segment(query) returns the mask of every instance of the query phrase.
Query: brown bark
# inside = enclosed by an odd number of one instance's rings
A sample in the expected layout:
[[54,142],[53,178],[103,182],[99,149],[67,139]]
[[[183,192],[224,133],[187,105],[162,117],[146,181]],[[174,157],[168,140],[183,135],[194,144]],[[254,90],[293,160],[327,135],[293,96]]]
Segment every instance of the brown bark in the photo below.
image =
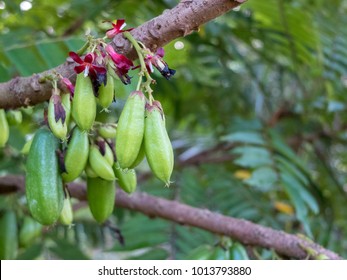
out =
[[[240,0],[236,1],[230,0],[182,0],[177,6],[169,10],[165,10],[161,15],[148,21],[131,31],[132,35],[138,40],[142,42],[153,51],[173,40],[179,37],[185,36],[199,29],[199,26],[227,12],[246,1]],[[53,73],[58,73],[73,80],[75,79],[75,74],[73,68],[75,64],[70,62],[65,63],[53,69],[28,77],[18,77],[4,83],[0,83],[0,108],[15,108],[37,104],[49,99],[51,92],[51,82],[40,82],[42,78]],[[122,34],[118,34],[114,39],[112,43],[118,52],[122,53],[132,59],[136,58],[136,54],[127,40],[123,38]]]
[[[297,236],[267,227],[262,226],[245,220],[233,218],[213,212],[207,209],[200,209],[174,201],[170,201],[162,198],[152,196],[141,192],[137,192],[129,196],[121,190],[117,190],[115,206],[120,207],[140,212],[150,217],[157,217],[172,221],[183,225],[196,227],[218,234],[230,237],[246,245],[257,246],[274,250],[281,255],[298,259],[304,259],[309,257],[317,258],[319,254],[331,259],[342,259],[335,253],[326,249],[315,243]],[[0,193],[7,193],[17,191],[24,192],[24,179],[20,176],[6,176],[0,178]],[[84,184],[80,183],[69,183],[69,189],[72,196],[82,201],[86,199],[86,188]],[[308,251],[314,252],[314,255],[308,256]]]

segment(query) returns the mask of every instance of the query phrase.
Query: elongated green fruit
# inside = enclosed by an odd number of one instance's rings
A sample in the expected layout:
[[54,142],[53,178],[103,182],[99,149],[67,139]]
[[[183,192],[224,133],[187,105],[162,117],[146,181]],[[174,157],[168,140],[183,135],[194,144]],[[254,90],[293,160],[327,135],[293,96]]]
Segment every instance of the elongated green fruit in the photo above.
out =
[[137,180],[135,170],[131,169],[126,170],[122,170],[119,165],[117,161],[115,164],[114,162],[113,169],[115,174],[118,181],[117,181],[119,185],[125,192],[129,193],[129,194],[134,192],[136,189],[137,184]]
[[20,246],[25,247],[31,245],[34,240],[39,236],[40,236],[42,229],[42,225],[35,220],[30,217],[26,216],[20,229],[19,234],[19,242]]
[[0,109],[0,148],[4,147],[8,140],[9,136],[9,126],[7,121],[6,116],[4,109]]
[[65,168],[66,171],[62,175],[64,182],[70,182],[76,179],[82,172],[85,168],[88,160],[89,152],[89,147],[88,134],[86,131],[82,131],[77,125],[73,130],[72,134],[71,139],[68,144],[67,152],[66,152],[64,160]]
[[92,168],[89,163],[88,163],[85,168],[85,172],[87,176],[87,177],[94,178],[99,177]]
[[65,196],[63,208],[59,218],[60,223],[64,225],[71,225],[73,221],[73,211],[71,202],[70,197],[67,196],[66,198]]
[[100,127],[98,130],[99,135],[104,138],[107,139],[114,139],[116,136],[116,125],[114,124],[105,124],[101,126]]
[[99,89],[98,94],[97,102],[104,108],[108,108],[113,101],[114,97],[114,82],[113,78],[110,73],[110,71],[107,71],[107,81],[106,85],[102,84]]
[[26,164],[26,195],[29,209],[33,217],[42,224],[46,225],[50,225],[57,221],[62,210],[64,197],[63,190],[62,179],[59,171],[58,160],[56,153],[58,146],[58,141],[50,131],[44,128],[40,128],[36,133],[30,148]]
[[64,141],[66,140],[67,135],[67,131],[66,112],[64,107],[60,96],[54,89],[53,93],[50,99],[48,109],[48,120],[49,126],[54,135],[58,138]]
[[145,157],[145,152],[144,141],[143,141],[138,155],[135,161],[135,162],[128,168],[133,169],[141,163]]
[[141,91],[136,91],[131,93],[127,100],[123,110],[120,116],[119,121],[117,126],[116,143],[116,150],[117,160],[121,168],[125,169],[130,168],[137,158],[140,151],[143,138],[144,134],[145,116],[145,97]]
[[111,214],[114,208],[115,198],[116,192],[115,188],[114,181],[110,181],[104,180],[98,177],[99,178],[87,178],[87,196],[90,209],[92,214],[96,221],[100,223],[104,222]]
[[85,77],[83,72],[77,75],[75,88],[74,97],[72,101],[72,115],[76,123],[82,131],[89,131],[93,124],[95,119],[96,113],[96,99],[94,95],[91,81],[89,77]]
[[150,167],[154,175],[161,180],[169,187],[170,182],[170,178],[173,170],[174,158],[172,146],[165,127],[165,123],[164,116],[160,108],[157,106],[146,105],[146,109],[145,132],[144,140],[146,157]]
[[3,213],[0,213],[0,259],[3,260],[10,260],[15,258],[17,253],[18,244],[17,239],[18,238],[17,233],[17,222],[15,213],[12,211],[7,211]]
[[105,180],[107,180],[111,181],[115,180],[115,175],[113,171],[112,167],[105,157],[100,153],[99,148],[95,145],[94,145],[90,147],[89,158],[89,163],[91,167],[98,176]]
[[105,153],[104,157],[111,166],[114,164],[114,156],[112,150],[108,144],[106,142],[105,145]]

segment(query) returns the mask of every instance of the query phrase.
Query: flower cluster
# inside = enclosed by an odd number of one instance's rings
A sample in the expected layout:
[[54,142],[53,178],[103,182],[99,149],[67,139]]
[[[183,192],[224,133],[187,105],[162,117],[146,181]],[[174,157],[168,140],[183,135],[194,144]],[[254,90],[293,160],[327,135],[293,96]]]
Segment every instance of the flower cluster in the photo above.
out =
[[[89,76],[91,79],[94,87],[94,91],[96,95],[99,87],[103,84],[106,85],[107,80],[106,77],[107,69],[113,69],[114,72],[125,85],[131,84],[131,78],[129,75],[129,71],[137,68],[140,66],[134,66],[134,62],[122,54],[116,52],[111,44],[106,45],[106,43],[99,43],[99,45],[92,47],[93,51],[88,53],[82,57],[74,52],[69,52],[70,58],[77,64],[74,68],[74,70],[77,74],[84,73],[84,76]],[[164,50],[160,48],[154,54],[147,49],[143,57],[148,73],[154,73],[153,65],[166,79],[170,79],[174,75],[176,71],[169,68],[167,64],[164,60]],[[129,31],[133,29],[123,29],[126,24],[124,19],[120,19],[112,22],[111,21],[112,27],[106,31],[106,37],[112,39],[118,34]],[[74,93],[74,87],[70,81],[66,78],[63,78],[62,81],[66,86],[70,92],[72,98]]]

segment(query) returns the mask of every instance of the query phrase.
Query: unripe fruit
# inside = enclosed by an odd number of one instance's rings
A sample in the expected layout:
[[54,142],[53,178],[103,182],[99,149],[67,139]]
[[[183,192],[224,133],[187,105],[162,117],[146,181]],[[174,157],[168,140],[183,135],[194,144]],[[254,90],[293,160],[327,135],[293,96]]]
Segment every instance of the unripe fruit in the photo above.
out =
[[89,163],[88,163],[85,168],[85,172],[87,176],[87,177],[94,178],[98,177],[98,176],[95,172],[91,167]]
[[94,122],[96,114],[96,99],[94,95],[91,81],[89,77],[85,77],[83,72],[77,75],[76,84],[74,93],[74,97],[72,101],[72,115],[76,123],[82,131],[89,131],[91,128]]
[[17,125],[22,123],[22,112],[17,110],[8,110],[6,114],[7,120],[10,125]]
[[59,218],[60,223],[64,225],[71,225],[73,221],[73,211],[71,201],[69,196],[67,195],[64,199],[64,203],[62,211]]
[[16,214],[12,211],[7,211],[3,213],[0,213],[0,259],[3,260],[10,260],[15,258],[17,253],[18,244],[17,239],[17,225]]
[[51,130],[56,137],[64,141],[66,140],[67,132],[66,111],[62,103],[62,101],[58,90],[53,89],[53,93],[50,99],[48,109],[48,123]]
[[105,154],[103,155],[104,157],[111,166],[114,164],[114,156],[112,150],[109,145],[105,142]]
[[57,221],[62,210],[64,197],[62,180],[59,169],[56,151],[58,148],[58,141],[50,131],[44,128],[41,128],[36,132],[29,152],[26,164],[26,195],[29,209],[33,217],[42,224],[46,225],[50,225]]
[[20,246],[25,247],[31,245],[34,240],[39,236],[40,236],[42,229],[42,225],[35,220],[30,217],[26,216],[20,229],[19,234],[19,242]]
[[98,97],[97,99],[99,104],[104,108],[108,108],[113,101],[114,97],[114,82],[113,78],[110,73],[110,71],[107,71],[107,80],[106,85],[102,84],[100,87],[98,91]]
[[108,161],[101,153],[96,145],[94,145],[90,147],[89,158],[89,163],[91,167],[98,176],[105,180],[109,180],[111,181],[115,180],[115,176],[112,167]]
[[87,196],[90,209],[93,216],[98,223],[103,223],[111,214],[114,208],[115,198],[116,192],[115,188],[114,181],[110,181],[104,180],[100,178],[87,178]]
[[142,92],[136,91],[131,93],[127,100],[123,110],[120,116],[117,127],[116,144],[116,150],[117,160],[119,164],[122,169],[130,168],[137,158],[140,151],[143,138],[144,134],[145,102],[146,102],[145,97]]
[[82,172],[86,166],[88,160],[89,152],[89,147],[88,134],[86,131],[82,131],[77,125],[73,130],[71,138],[68,144],[67,152],[66,152],[64,160],[65,170],[62,175],[64,182],[70,182],[76,179]]
[[142,162],[145,157],[145,153],[144,140],[141,145],[141,147],[138,155],[134,163],[128,168],[133,169],[136,167]]
[[117,181],[120,187],[126,192],[130,194],[134,192],[136,190],[137,180],[135,170],[131,169],[127,170],[122,170],[119,166],[118,162],[116,162],[115,164],[114,162],[113,169],[115,174],[118,181]]
[[9,126],[7,121],[6,116],[4,109],[0,109],[0,148],[4,147],[8,140],[9,136]]
[[27,155],[29,153],[30,149],[33,139],[32,137],[31,139],[26,142],[23,147],[21,151],[21,152],[23,155]]
[[147,105],[146,108],[145,133],[144,137],[145,151],[147,160],[152,171],[156,177],[164,182],[168,187],[170,183],[170,178],[173,170],[174,158],[172,146],[165,127],[165,123],[164,116],[159,106],[155,105]]
[[98,132],[100,136],[106,139],[114,139],[116,136],[116,125],[114,124],[103,124],[103,125],[99,127]]

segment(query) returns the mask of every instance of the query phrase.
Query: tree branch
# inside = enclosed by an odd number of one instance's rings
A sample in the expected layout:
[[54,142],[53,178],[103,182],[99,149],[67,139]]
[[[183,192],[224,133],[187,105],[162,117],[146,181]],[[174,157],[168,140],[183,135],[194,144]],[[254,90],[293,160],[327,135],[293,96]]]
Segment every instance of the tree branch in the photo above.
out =
[[[140,212],[150,217],[158,217],[184,225],[196,227],[218,234],[230,237],[246,245],[257,246],[274,250],[278,253],[285,256],[298,259],[315,258],[319,256],[323,256],[330,259],[341,259],[341,257],[335,253],[326,249],[315,243],[295,235],[290,234],[259,225],[251,222],[226,216],[204,209],[195,208],[175,201],[171,201],[139,192],[134,193],[130,196],[118,188],[116,196],[116,207],[129,209]],[[15,175],[0,177],[0,193],[18,192],[24,192],[24,177]],[[86,200],[86,186],[82,183],[70,183],[69,188],[71,196],[81,200]]]
[[[177,6],[169,10],[165,10],[161,15],[145,23],[131,31],[134,38],[142,42],[153,51],[173,40],[179,37],[185,36],[200,28],[199,26],[227,12],[241,4],[244,0],[182,0]],[[73,82],[76,76],[72,68],[76,65],[70,61],[50,70],[28,77],[18,77],[4,83],[0,83],[0,108],[16,108],[26,106],[34,105],[48,100],[51,94],[51,82],[41,82],[41,78],[54,73],[58,73],[65,77],[69,77]],[[117,51],[124,54],[132,59],[136,58],[135,52],[131,47],[128,41],[123,38],[122,34],[118,34],[111,44],[115,47]]]

